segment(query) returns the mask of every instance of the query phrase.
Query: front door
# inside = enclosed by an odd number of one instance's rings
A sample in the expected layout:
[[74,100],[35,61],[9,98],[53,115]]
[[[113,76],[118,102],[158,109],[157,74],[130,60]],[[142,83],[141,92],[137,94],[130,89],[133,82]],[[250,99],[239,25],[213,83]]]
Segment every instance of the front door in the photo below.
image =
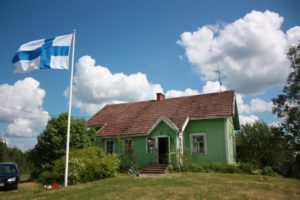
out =
[[169,142],[168,137],[164,137],[162,138],[158,138],[158,159],[160,164],[168,164],[169,162]]

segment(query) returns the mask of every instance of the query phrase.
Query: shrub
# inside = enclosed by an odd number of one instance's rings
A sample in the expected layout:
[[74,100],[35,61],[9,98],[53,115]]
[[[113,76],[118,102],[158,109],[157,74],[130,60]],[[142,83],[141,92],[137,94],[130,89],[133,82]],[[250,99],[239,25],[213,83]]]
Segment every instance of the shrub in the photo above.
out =
[[208,173],[212,172],[221,173],[241,173],[252,174],[254,170],[258,168],[255,164],[247,163],[241,163],[233,165],[221,163],[216,163],[200,164],[189,162],[190,163],[186,163],[182,166],[181,170],[187,172],[203,172]]
[[[70,153],[69,158],[69,170],[68,179],[70,184],[74,184],[92,181],[108,177],[114,176],[117,171],[119,167],[119,160],[115,156],[110,154],[106,154],[103,150],[97,147],[89,147],[84,149],[72,150]],[[64,178],[65,162],[65,156],[64,156],[54,162],[54,166],[52,171],[44,178],[46,181],[55,180],[59,182],[62,182]]]
[[239,163],[237,167],[239,171],[239,172],[243,173],[252,174],[254,170],[258,169],[258,166],[252,163]]
[[275,176],[278,174],[274,171],[273,171],[272,167],[268,166],[267,166],[263,168],[262,173],[264,175],[271,176]]
[[41,173],[40,173],[37,179],[40,183],[45,184],[49,183],[54,181],[56,179],[53,179],[49,171],[45,171]]

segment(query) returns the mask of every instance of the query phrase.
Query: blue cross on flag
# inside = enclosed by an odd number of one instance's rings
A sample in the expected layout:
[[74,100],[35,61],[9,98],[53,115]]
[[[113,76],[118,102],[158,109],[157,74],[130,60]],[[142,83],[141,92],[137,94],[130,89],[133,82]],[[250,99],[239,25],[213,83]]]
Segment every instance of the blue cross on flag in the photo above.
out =
[[47,39],[42,39],[29,42],[25,44],[21,45],[17,52],[13,58],[12,61],[16,67],[15,72],[18,73],[26,73],[34,70],[41,69],[68,69],[70,48],[72,41],[73,34],[67,34],[69,35],[58,36],[53,38]]

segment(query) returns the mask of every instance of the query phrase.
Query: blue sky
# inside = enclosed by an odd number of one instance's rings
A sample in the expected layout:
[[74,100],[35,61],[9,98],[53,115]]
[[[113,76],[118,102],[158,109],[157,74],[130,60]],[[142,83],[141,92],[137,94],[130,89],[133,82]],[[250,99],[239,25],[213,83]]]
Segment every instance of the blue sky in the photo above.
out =
[[289,64],[284,55],[288,46],[300,40],[300,26],[299,1],[263,1],[259,0],[243,1],[181,1],[177,0],[157,1],[88,1],[32,1],[1,0],[0,5],[0,23],[1,31],[0,44],[0,133],[10,146],[16,146],[24,150],[34,147],[37,136],[45,126],[48,118],[67,111],[67,98],[65,94],[69,84],[70,71],[56,70],[40,70],[25,74],[15,74],[11,60],[20,45],[33,40],[72,33],[73,29],[77,29],[75,56],[75,63],[79,63],[79,68],[75,68],[74,102],[72,111],[74,116],[88,118],[105,104],[154,99],[155,92],[162,91],[169,97],[217,91],[219,87],[216,81],[217,76],[213,72],[218,66],[226,77],[223,81],[224,89],[235,89],[238,95],[240,114],[243,122],[252,122],[256,119],[261,119],[270,124],[279,121],[271,112],[270,100],[280,93],[289,70]]

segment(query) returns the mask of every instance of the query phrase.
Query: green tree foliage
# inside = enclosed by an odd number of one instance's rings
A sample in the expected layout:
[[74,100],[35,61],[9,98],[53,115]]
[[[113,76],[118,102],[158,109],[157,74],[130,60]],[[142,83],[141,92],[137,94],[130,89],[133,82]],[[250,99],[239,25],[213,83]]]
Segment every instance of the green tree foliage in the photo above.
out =
[[[29,158],[35,166],[35,170],[33,174],[32,173],[33,177],[37,177],[42,171],[47,171],[51,170],[54,164],[54,161],[65,155],[66,142],[67,128],[67,120],[68,116],[66,112],[56,117],[49,120],[47,125],[44,131],[39,135],[37,139],[38,141],[34,148],[30,151],[28,153]],[[95,144],[95,129],[89,129],[85,120],[81,119],[71,119],[70,142],[70,149],[78,149],[90,146]]]
[[[86,147],[88,148],[73,150],[70,152],[69,169],[69,179],[70,184],[74,184],[86,182],[105,178],[110,177],[115,175],[119,168],[119,161],[115,155],[105,153],[101,148],[95,147]],[[64,156],[54,162],[54,166],[51,172],[47,173],[47,172],[43,174],[44,182],[55,181],[62,182],[64,178],[65,162],[65,158]]]
[[0,162],[4,162],[2,161],[6,160],[7,150],[8,148],[6,144],[2,139],[0,135]]
[[261,167],[266,166],[270,166],[274,165],[276,157],[273,155],[279,153],[282,149],[280,148],[283,143],[283,139],[278,135],[273,133],[266,123],[258,121],[253,124],[254,125],[250,124],[242,125],[241,130],[236,138],[237,157],[238,161],[255,163]]
[[2,139],[0,136],[0,162],[13,162],[17,163],[19,168],[21,169],[23,173],[26,173],[30,171],[31,165],[26,156],[21,150],[15,147],[10,149]]
[[274,103],[273,111],[279,118],[283,118],[282,128],[283,128],[285,135],[288,138],[300,149],[300,90],[300,44],[297,45],[290,48],[287,54],[287,56],[291,63],[291,71],[288,77],[287,82],[282,91],[282,93],[275,98],[273,98],[273,105]]
[[258,121],[253,124],[247,124],[242,126],[240,133],[238,133],[236,138],[237,156],[237,160],[241,162],[248,162],[253,163],[257,165],[263,169],[268,166],[272,167],[275,170],[283,175],[288,176],[297,176],[297,172],[292,169],[295,164],[295,160],[293,156],[293,146],[282,135],[281,129],[273,127],[268,127],[268,125],[263,122]]

